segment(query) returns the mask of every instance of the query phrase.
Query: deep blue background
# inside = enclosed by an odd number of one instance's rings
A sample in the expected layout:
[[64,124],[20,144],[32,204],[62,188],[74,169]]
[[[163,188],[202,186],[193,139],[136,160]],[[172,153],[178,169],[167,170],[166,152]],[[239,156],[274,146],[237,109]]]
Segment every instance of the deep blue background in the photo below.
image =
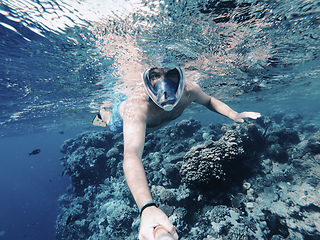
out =
[[[65,139],[76,136],[76,132],[67,132],[63,135],[56,132],[51,133],[42,133],[26,135],[17,137],[5,138],[0,139],[1,158],[0,175],[0,187],[1,191],[0,204],[0,239],[12,240],[25,239],[54,239],[55,227],[55,223],[58,212],[58,205],[57,201],[60,195],[66,193],[69,182],[67,176],[61,176],[63,169],[59,160],[62,155],[59,150],[61,145]],[[29,156],[29,152],[38,148],[42,150],[39,154]]]

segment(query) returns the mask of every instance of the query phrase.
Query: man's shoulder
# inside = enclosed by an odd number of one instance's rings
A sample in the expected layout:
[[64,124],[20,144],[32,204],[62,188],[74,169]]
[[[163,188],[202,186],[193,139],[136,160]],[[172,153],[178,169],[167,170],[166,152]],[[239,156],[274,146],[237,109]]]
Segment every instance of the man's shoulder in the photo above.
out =
[[189,95],[189,96],[193,96],[196,97],[200,92],[201,94],[202,90],[198,84],[193,82],[187,81],[186,80],[185,87],[185,93]]
[[200,102],[205,102],[207,101],[209,96],[203,92],[201,88],[197,83],[191,82],[186,83],[186,89],[185,93],[188,98],[193,102],[202,103]]
[[146,92],[145,91],[141,91],[141,89],[136,89],[138,90],[135,90],[130,94],[125,102],[124,106],[125,112],[130,111],[135,111],[135,114],[143,113],[143,112],[147,111],[148,100],[148,96]]
[[186,90],[189,91],[198,91],[199,89],[201,90],[200,86],[196,83],[195,82],[187,81],[185,83]]

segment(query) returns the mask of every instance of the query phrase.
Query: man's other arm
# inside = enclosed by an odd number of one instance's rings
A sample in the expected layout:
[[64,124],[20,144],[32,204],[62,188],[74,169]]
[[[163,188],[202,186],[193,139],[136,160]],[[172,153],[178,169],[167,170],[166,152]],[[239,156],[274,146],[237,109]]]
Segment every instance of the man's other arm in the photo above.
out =
[[260,117],[260,113],[254,112],[245,112],[239,113],[232,109],[227,105],[219,100],[213,97],[208,95],[203,92],[199,85],[192,83],[193,87],[194,102],[198,103],[206,107],[210,110],[216,112],[229,118],[237,122],[244,122],[244,118],[249,118],[256,119]]

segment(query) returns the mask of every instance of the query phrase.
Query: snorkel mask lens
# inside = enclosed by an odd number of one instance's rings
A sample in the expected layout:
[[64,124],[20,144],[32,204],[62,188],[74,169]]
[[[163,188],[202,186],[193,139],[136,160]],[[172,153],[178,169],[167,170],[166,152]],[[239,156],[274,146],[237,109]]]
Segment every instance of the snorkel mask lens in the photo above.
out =
[[152,68],[147,70],[143,73],[142,78],[148,94],[151,100],[158,106],[166,111],[171,111],[179,102],[183,92],[185,83],[183,70],[179,67],[170,70],[165,74],[175,74],[176,72],[177,82],[171,80],[166,77],[159,79],[153,87],[151,77],[151,72],[157,68]]
[[174,83],[174,82],[166,78],[162,78],[155,84],[154,89],[157,94],[157,102],[160,102],[161,100],[161,99],[166,101],[169,100],[173,100],[175,99],[175,95],[178,85],[178,83]]

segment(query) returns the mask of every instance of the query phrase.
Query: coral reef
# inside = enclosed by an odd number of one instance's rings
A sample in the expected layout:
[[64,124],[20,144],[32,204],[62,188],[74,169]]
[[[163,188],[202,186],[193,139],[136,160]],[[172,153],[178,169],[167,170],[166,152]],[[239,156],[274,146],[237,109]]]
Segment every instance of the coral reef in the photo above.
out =
[[228,186],[230,182],[239,181],[244,176],[248,177],[253,168],[255,155],[252,149],[258,150],[260,148],[255,144],[258,142],[263,143],[262,135],[254,124],[250,124],[246,126],[236,126],[232,129],[227,130],[225,126],[222,130],[226,131],[220,139],[216,141],[209,140],[202,144],[193,147],[184,155],[184,162],[181,167],[180,172],[183,182],[187,183],[187,185],[199,187],[199,186],[216,184]]
[[[194,119],[184,120],[147,135],[143,160],[152,194],[159,207],[167,214],[175,226],[181,239],[273,239],[320,239],[320,134],[319,127],[304,120],[302,116],[295,114],[288,115],[280,112],[269,118],[263,118],[247,123],[229,125],[213,124],[204,127]],[[56,239],[137,239],[139,227],[138,211],[125,181],[122,168],[123,148],[122,134],[113,135],[109,132],[88,132],[80,135],[75,139],[67,140],[60,149],[64,153],[62,163],[72,182],[67,193],[59,198],[60,213],[57,220]]]

